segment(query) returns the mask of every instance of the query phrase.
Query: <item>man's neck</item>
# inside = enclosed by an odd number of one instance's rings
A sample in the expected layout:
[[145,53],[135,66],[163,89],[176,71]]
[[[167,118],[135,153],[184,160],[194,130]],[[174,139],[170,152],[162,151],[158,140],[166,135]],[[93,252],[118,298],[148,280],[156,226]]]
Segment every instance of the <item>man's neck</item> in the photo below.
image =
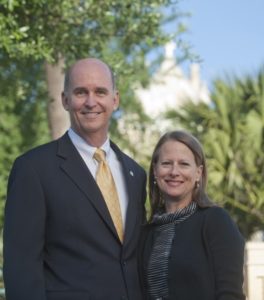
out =
[[94,133],[85,134],[81,134],[77,132],[72,128],[71,128],[74,132],[74,133],[78,135],[89,145],[93,147],[100,148],[106,141],[108,137],[107,134],[101,134],[101,135],[96,132]]

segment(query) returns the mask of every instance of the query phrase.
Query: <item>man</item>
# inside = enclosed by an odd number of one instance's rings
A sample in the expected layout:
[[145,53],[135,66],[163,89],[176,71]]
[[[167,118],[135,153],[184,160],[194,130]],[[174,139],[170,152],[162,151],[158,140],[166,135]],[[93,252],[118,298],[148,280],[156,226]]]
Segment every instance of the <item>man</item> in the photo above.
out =
[[[116,89],[112,72],[106,64],[97,59],[90,58],[77,61],[66,74],[64,91],[62,95],[63,106],[70,113],[71,127],[67,133],[57,140],[32,150],[18,158],[15,162],[10,175],[8,187],[8,194],[5,212],[4,237],[4,277],[7,300],[115,300],[124,299],[137,300],[141,299],[136,258],[136,249],[141,225],[145,218],[144,204],[146,175],[142,168],[120,150],[108,137],[109,122],[112,112],[119,106],[119,95]],[[121,216],[121,234],[119,234],[108,206],[96,181],[99,163],[93,156],[99,147],[103,149],[114,179],[117,192]]]

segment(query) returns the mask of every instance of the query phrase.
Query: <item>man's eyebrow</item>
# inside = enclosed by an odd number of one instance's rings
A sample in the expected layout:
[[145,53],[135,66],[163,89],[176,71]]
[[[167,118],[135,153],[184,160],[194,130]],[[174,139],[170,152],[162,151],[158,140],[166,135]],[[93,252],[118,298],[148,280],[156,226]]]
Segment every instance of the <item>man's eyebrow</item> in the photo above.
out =
[[95,88],[96,91],[104,92],[108,93],[109,91],[109,89],[105,87],[99,87],[101,86]]
[[89,91],[84,87],[76,87],[76,89],[75,87],[73,91],[75,92],[76,91]]
[[95,88],[95,89],[106,90],[108,90],[108,88],[102,86],[98,86],[96,87]]
[[[85,87],[81,87],[81,86],[79,87],[75,87],[73,91],[74,93],[78,92],[82,91],[80,92],[84,92],[88,93],[89,91],[89,89]],[[94,91],[98,92],[98,91],[100,92],[109,93],[109,89],[105,87],[98,86],[94,88]]]
[[86,90],[88,89],[82,86],[78,86],[73,90],[76,91],[82,90]]

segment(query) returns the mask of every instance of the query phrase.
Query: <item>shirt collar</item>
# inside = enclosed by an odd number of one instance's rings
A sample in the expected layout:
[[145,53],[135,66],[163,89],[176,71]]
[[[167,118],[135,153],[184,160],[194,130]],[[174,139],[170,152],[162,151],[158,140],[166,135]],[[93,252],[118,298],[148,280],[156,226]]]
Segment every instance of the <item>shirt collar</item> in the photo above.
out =
[[[97,148],[88,144],[84,139],[80,136],[71,128],[69,128],[68,133],[68,134],[76,148],[80,151],[87,153],[92,158]],[[106,140],[100,147],[100,149],[104,150],[106,154],[106,157],[108,157],[110,153],[110,141],[108,136]]]

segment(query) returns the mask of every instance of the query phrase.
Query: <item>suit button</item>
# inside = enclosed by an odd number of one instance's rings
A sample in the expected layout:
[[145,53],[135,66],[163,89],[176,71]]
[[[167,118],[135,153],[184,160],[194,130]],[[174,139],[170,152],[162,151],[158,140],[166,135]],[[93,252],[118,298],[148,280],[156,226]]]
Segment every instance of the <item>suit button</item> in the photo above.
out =
[[122,264],[124,268],[126,265],[126,261],[123,261]]

